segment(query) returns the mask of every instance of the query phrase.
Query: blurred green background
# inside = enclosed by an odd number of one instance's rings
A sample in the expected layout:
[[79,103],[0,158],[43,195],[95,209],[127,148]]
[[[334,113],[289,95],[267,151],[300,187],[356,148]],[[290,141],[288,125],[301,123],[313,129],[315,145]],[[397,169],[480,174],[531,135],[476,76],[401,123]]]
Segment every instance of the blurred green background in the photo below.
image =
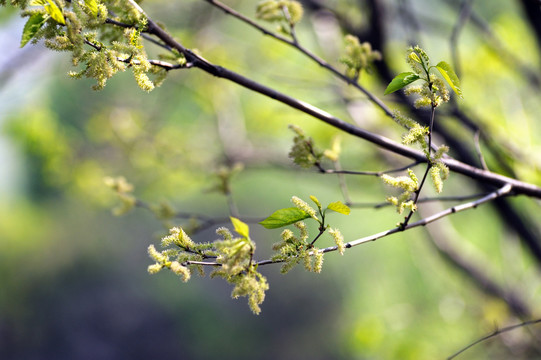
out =
[[[495,328],[520,322],[501,300],[485,294],[438,253],[428,233],[446,237],[504,287],[514,288],[540,317],[541,283],[538,269],[515,235],[505,230],[489,205],[457,215],[423,229],[416,229],[346,251],[343,257],[336,253],[326,255],[322,274],[315,275],[298,268],[284,276],[275,265],[261,269],[271,285],[259,316],[252,315],[244,299],[231,300],[230,287],[221,280],[195,277],[186,284],[165,271],[151,277],[145,269],[152,263],[145,250],[167,232],[163,223],[147,210],[136,209],[118,218],[110,213],[119,201],[102,180],[107,176],[125,176],[135,187],[134,195],[152,204],[168,203],[177,210],[222,217],[228,215],[226,198],[211,190],[218,180],[213,173],[224,165],[243,161],[245,169],[232,180],[233,197],[241,214],[263,218],[278,208],[289,207],[292,194],[305,199],[314,194],[324,203],[343,199],[337,178],[295,168],[287,157],[293,135],[287,124],[298,124],[323,148],[328,146],[338,131],[265,98],[193,69],[172,72],[163,86],[148,94],[139,90],[129,71],[115,76],[101,93],[90,90],[93,81],[69,79],[66,73],[72,69],[67,54],[52,53],[39,45],[17,49],[24,22],[11,8],[1,8],[0,13],[0,201],[0,359],[442,359]],[[165,24],[187,47],[196,48],[208,59],[398,141],[402,131],[360,94],[353,91],[294,50],[261,35],[202,1],[156,1],[145,3],[148,14]],[[521,178],[540,185],[539,158],[541,140],[539,96],[475,26],[466,25],[460,38],[464,106],[487,120],[482,125],[514,147],[521,156],[514,167]],[[450,59],[448,38],[456,21],[459,2],[417,1],[381,2],[388,7],[388,59],[397,73],[407,70],[403,55],[408,40],[400,19],[400,4],[409,8],[423,26],[416,39],[435,61]],[[490,27],[503,46],[527,66],[539,70],[539,54],[521,9],[507,1],[475,2],[473,9]],[[459,359],[541,358],[540,332],[531,327],[505,334],[474,347]],[[325,11],[308,12],[296,32],[304,45],[337,66],[343,45],[341,31]],[[402,219],[390,206],[381,209],[355,208],[349,217],[334,215],[330,224],[341,229],[347,241],[391,228]],[[381,170],[408,162],[381,152],[370,145],[342,133],[343,168],[357,170]],[[350,197],[357,202],[382,202],[389,190],[375,177],[348,177]],[[359,27],[368,26],[363,1],[329,1],[327,5],[350,17]],[[260,259],[265,258],[281,232],[250,225]],[[448,196],[474,192],[470,181],[453,174],[443,193]],[[360,82],[381,98],[385,85],[377,77],[363,74]],[[230,5],[253,18],[255,2],[228,1]],[[527,199],[514,200],[524,213],[539,213],[539,204]],[[195,240],[212,240],[215,236],[212,229],[194,236]],[[323,238],[320,246],[332,246],[331,238]],[[429,205],[425,214],[439,210],[437,205]]]

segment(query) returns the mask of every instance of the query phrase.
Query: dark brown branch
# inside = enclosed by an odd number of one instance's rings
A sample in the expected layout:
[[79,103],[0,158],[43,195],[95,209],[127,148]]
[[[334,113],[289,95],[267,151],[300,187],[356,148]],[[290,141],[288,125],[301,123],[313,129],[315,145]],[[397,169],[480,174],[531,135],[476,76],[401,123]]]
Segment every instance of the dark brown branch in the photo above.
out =
[[[149,18],[149,33],[154,34],[164,42],[184,55],[188,63],[214,76],[229,80],[243,87],[273,99],[314,117],[345,132],[368,141],[384,149],[421,162],[426,162],[426,157],[424,153],[405,146],[380,135],[370,132],[346,122],[320,109],[300,100],[296,99],[225,68],[211,63],[183,46]],[[468,165],[451,158],[442,160],[451,170],[490,185],[499,186],[511,183],[516,194],[522,194],[541,199],[541,188],[534,185],[526,183]]]

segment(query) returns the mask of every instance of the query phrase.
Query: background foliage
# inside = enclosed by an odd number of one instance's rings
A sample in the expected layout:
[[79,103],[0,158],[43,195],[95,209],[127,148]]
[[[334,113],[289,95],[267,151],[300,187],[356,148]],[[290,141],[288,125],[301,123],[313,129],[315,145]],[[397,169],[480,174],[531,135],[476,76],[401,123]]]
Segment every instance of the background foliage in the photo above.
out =
[[[1,185],[0,220],[0,352],[2,359],[99,359],[178,357],[189,359],[232,358],[311,359],[441,359],[494,328],[519,322],[502,300],[486,295],[439,253],[429,235],[443,234],[499,282],[518,291],[538,316],[541,287],[538,268],[515,234],[506,229],[490,206],[460,214],[425,229],[417,229],[348,251],[345,256],[327,254],[322,274],[316,275],[297,269],[282,277],[278,266],[261,269],[271,285],[260,317],[252,316],[244,302],[229,299],[230,288],[219,280],[204,278],[183,285],[172,273],[148,277],[146,247],[164,234],[163,224],[147,211],[137,210],[120,217],[112,217],[109,210],[118,205],[115,196],[103,183],[104,176],[125,176],[134,186],[137,197],[154,203],[167,202],[180,211],[227,217],[227,200],[215,191],[219,169],[242,161],[245,169],[233,178],[232,190],[239,212],[263,218],[276,209],[288,206],[292,194],[306,199],[313,193],[325,204],[342,197],[337,178],[294,168],[287,156],[293,135],[287,124],[298,124],[324,148],[338,132],[309,118],[228,83],[193,70],[173,71],[161,87],[148,94],[138,90],[131,74],[118,74],[99,93],[89,90],[94,81],[69,79],[65,74],[71,66],[68,57],[46,51],[39,45],[17,50],[23,22],[9,6],[0,12],[0,42],[4,49],[0,64]],[[540,52],[517,1],[474,2],[473,11],[491,32],[479,29],[474,20],[466,24],[459,38],[460,74],[464,96],[461,105],[480,119],[480,126],[489,130],[506,153],[514,171],[525,181],[541,184],[538,153],[541,142],[539,84],[519,71],[525,67],[539,72]],[[174,2],[155,0],[144,4],[147,12],[160,21],[188,47],[195,47],[207,58],[377,132],[400,140],[401,129],[359,95],[292,49],[259,34],[202,1]],[[459,1],[331,1],[324,3],[357,30],[374,26],[369,10],[375,2],[386,7],[384,60],[398,73],[406,68],[402,53],[411,39],[423,46],[434,59],[450,59],[449,40],[458,16]],[[344,47],[342,31],[330,12],[306,5],[306,16],[296,29],[301,42],[337,66]],[[463,358],[533,358],[539,355],[539,332],[533,328],[518,330],[473,348]],[[335,215],[332,220],[348,240],[377,232],[400,220],[393,207],[355,209],[349,217]],[[342,134],[344,168],[380,170],[388,155]],[[352,200],[359,202],[381,202],[389,190],[372,177],[348,177]],[[252,225],[250,236],[257,241],[259,255],[267,255],[280,233]],[[454,174],[446,184],[443,195],[462,194],[471,182]],[[377,75],[361,74],[361,83],[381,97],[386,86]],[[518,197],[512,202],[525,214],[539,213],[539,203]],[[255,3],[229,0],[228,4],[253,18]],[[442,115],[439,121],[471,142],[473,136]],[[196,236],[202,241],[216,238],[211,229]],[[487,158],[491,170],[503,171],[493,159]]]

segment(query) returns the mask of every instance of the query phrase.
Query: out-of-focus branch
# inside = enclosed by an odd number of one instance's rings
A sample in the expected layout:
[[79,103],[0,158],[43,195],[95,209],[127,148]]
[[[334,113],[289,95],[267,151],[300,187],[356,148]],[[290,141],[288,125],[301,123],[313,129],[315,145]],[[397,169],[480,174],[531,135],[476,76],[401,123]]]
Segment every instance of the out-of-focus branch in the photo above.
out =
[[[490,276],[491,272],[486,260],[479,257],[472,258],[464,255],[465,252],[460,248],[461,245],[456,245],[450,238],[457,238],[454,236],[447,236],[449,230],[445,228],[446,222],[439,222],[431,227],[426,227],[432,243],[441,255],[451,264],[466,275],[480,289],[487,294],[501,299],[506,302],[509,308],[517,317],[522,318],[530,316],[532,312],[529,305],[522,296],[520,291],[516,291],[506,288],[498,283]],[[426,209],[420,209],[420,214]]]
[[493,337],[497,336],[503,333],[514,330],[518,328],[536,324],[541,323],[541,319],[537,319],[535,320],[525,321],[525,322],[518,324],[502,328],[503,329],[497,329],[491,333],[477,340],[465,347],[460,350],[454,354],[447,358],[447,360],[453,359],[465,351],[474,346]]
[[461,63],[459,60],[459,53],[458,40],[460,33],[470,16],[473,0],[463,0],[460,6],[458,19],[455,24],[452,31],[450,39],[450,46],[453,63],[456,74],[460,77],[462,72],[461,71]]

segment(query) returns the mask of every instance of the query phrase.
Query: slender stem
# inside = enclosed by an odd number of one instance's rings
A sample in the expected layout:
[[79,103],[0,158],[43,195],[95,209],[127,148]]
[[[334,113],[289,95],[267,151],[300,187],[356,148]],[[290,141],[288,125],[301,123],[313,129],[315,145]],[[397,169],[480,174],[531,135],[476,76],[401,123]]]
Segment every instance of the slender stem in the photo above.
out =
[[405,218],[404,222],[400,224],[399,225],[399,229],[404,230],[405,230],[406,227],[412,216],[415,211],[415,206],[417,205],[419,198],[421,190],[424,184],[429,172],[431,167],[431,163],[428,163],[424,174],[420,184],[417,190],[415,191],[414,196],[414,203],[412,208],[409,213]]
[[507,327],[493,331],[492,333],[485,336],[475,341],[447,358],[447,360],[451,360],[470,348],[482,342],[491,338],[499,335],[506,332],[514,330],[514,329],[530,325],[541,323],[541,319],[537,319],[535,320],[525,321],[525,322]]
[[329,169],[325,169],[320,163],[316,163],[315,165],[321,173],[328,174],[334,174],[357,175],[361,175],[376,176],[378,177],[386,174],[404,171],[421,163],[421,161],[416,161],[414,162],[402,167],[388,170],[380,171],[374,172],[376,171],[355,171],[349,170]]
[[[436,201],[440,202],[444,202],[455,201],[455,202],[468,200],[472,199],[476,199],[486,195],[487,194],[471,194],[473,195],[457,196],[433,197],[419,198],[418,203],[436,202]],[[350,207],[359,208],[374,208],[376,209],[384,207],[391,206],[392,204],[388,202],[370,203],[356,203],[354,202],[346,204]]]
[[[480,205],[500,197],[508,195],[512,192],[513,188],[511,184],[506,184],[495,191],[488,194],[480,199],[449,208],[410,224],[406,225],[403,230],[397,227],[374,234],[346,243],[345,246],[347,249],[383,238],[387,236],[421,226],[425,226],[446,216],[477,207]],[[284,262],[284,259],[278,260],[267,260],[255,261],[256,266],[280,263]],[[186,261],[185,265],[192,264],[214,266],[222,266],[218,263],[214,262]],[[318,250],[323,253],[331,252],[339,250],[337,246],[333,246]]]
[[368,98],[372,102],[385,112],[386,115],[392,118],[393,114],[392,110],[380,99],[373,94],[358,83],[356,79],[351,79],[333,66],[304,47],[300,45],[296,39],[292,40],[289,39],[274,33],[266,29],[247,17],[217,0],[204,0],[207,2],[220,9],[226,13],[240,20],[256,29],[265,35],[267,35],[279,41],[295,48],[322,67],[333,73],[338,78],[365,94]]
[[[504,186],[495,191],[488,194],[482,198],[477,200],[452,207],[425,218],[411,224],[406,225],[403,230],[398,227],[346,243],[346,248],[349,248],[363,244],[367,242],[374,241],[380,238],[402,231],[408,230],[420,226],[424,226],[441,218],[452,214],[476,207],[482,204],[500,197],[510,194],[513,189],[512,184],[505,184]],[[338,247],[334,246],[321,250],[325,252],[336,251]]]
[[[435,112],[436,108],[435,104],[432,104],[431,110],[431,114],[429,126],[428,139],[428,149],[429,155],[430,155],[432,148],[432,137],[434,125],[435,116]],[[430,161],[431,159],[429,158],[428,160]]]
[[[409,224],[402,230],[397,227],[387,230],[365,237],[346,243],[345,246],[348,249],[369,242],[374,241],[393,234],[421,226],[425,226],[443,217],[472,208],[475,208],[480,205],[506,195],[510,194],[513,188],[510,184],[505,184],[504,186],[495,191],[488,194],[480,199],[452,207],[437,213],[411,224]],[[256,261],[256,265],[266,265],[284,262],[286,260],[269,260]],[[339,250],[337,246],[330,247],[318,250],[323,253],[331,252]]]
[[319,229],[319,233],[318,234],[310,244],[311,248],[314,244],[321,236],[326,230],[323,226],[322,224]]
[[[434,123],[436,105],[432,104],[430,121],[429,125],[428,140],[428,156],[427,167],[424,174],[420,184],[418,188],[415,192],[414,204],[412,208],[406,218],[404,222],[399,225],[399,228],[404,229],[407,225],[415,211],[415,208],[418,202],[420,194],[432,165],[432,161],[430,156],[432,143],[432,135]],[[432,90],[431,82],[428,87]]]
[[345,175],[342,171],[341,165],[338,159],[334,162],[334,164],[335,170],[339,180],[340,190],[341,188],[342,195],[346,203],[346,204],[351,203],[351,197],[350,197],[348,188]]
[[479,157],[479,160],[483,169],[488,171],[488,167],[485,161],[480,145],[480,129],[479,129],[475,132],[474,137],[474,142],[478,157]]
[[219,267],[223,265],[223,264],[217,262],[213,262],[195,261],[189,260],[182,263],[183,266],[196,265],[211,266],[215,267]]
[[291,14],[289,12],[288,7],[284,5],[283,7],[282,5],[282,10],[288,22],[289,26],[290,34],[292,38],[292,40],[294,44],[298,44],[298,41],[295,30],[295,25],[293,22],[291,18]]

